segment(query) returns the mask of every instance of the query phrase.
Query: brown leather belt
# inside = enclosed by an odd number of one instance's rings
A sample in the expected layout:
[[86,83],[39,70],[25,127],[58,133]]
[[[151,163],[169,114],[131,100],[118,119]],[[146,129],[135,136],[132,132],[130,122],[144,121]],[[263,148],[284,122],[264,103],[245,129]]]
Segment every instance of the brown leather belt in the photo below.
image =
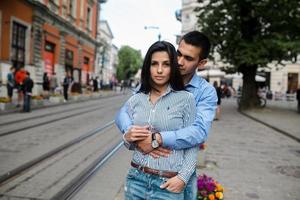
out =
[[153,175],[157,175],[162,177],[171,178],[177,175],[178,173],[176,172],[164,171],[153,169],[146,167],[144,167],[133,162],[131,162],[131,166],[140,170],[145,173],[147,173]]

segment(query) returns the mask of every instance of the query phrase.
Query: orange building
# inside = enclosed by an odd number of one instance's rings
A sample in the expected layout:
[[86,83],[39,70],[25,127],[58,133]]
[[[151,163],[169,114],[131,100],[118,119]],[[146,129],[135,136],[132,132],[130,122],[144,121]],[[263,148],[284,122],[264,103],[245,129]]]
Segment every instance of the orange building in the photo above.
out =
[[10,66],[14,66],[18,69],[24,67],[31,72],[33,78],[38,85],[41,85],[43,72],[45,72],[51,77],[55,71],[60,81],[66,71],[71,73],[76,83],[81,84],[87,84],[91,75],[93,74],[96,48],[97,24],[99,5],[106,1],[92,0],[0,0],[0,66],[1,74],[8,72]]

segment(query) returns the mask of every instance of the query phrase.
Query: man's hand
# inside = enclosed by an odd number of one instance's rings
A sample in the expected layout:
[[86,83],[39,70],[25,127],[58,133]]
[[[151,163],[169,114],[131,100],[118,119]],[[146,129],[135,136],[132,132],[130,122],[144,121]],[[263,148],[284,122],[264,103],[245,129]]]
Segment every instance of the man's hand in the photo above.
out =
[[[169,155],[172,151],[169,149],[163,147],[159,147],[155,149],[153,149],[151,144],[152,140],[151,135],[148,137],[144,139],[146,140],[138,141],[136,142],[138,149],[145,154],[148,154],[154,158],[159,158],[161,156],[165,157],[169,156]],[[158,132],[156,135],[157,142],[158,140],[159,145],[162,145],[162,139],[160,134]]]
[[152,142],[152,138],[151,133],[143,140],[137,141],[136,143],[138,150],[145,154],[146,154],[150,153],[153,149],[151,144]]
[[154,158],[165,157],[167,157],[171,154],[172,150],[162,147],[158,147],[157,149],[154,149],[148,154]]
[[125,134],[124,136],[126,140],[126,141],[130,142],[134,142],[144,140],[149,137],[151,141],[151,133],[148,129],[148,126],[132,126]]
[[178,193],[182,191],[185,185],[184,181],[182,180],[177,176],[171,178],[170,179],[159,187],[162,189],[166,189],[172,192],[174,192]]

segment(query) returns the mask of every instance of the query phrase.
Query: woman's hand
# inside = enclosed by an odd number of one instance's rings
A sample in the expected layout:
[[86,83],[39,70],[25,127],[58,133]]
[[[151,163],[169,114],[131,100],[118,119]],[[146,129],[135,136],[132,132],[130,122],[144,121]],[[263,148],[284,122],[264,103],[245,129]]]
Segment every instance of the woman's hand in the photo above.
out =
[[183,180],[182,180],[177,176],[171,178],[170,179],[159,187],[162,189],[166,189],[172,192],[178,193],[182,191],[184,188],[185,184]]
[[124,136],[126,140],[126,141],[130,142],[134,142],[139,141],[146,139],[150,134],[151,136],[151,132],[149,130],[149,126],[135,126],[135,125],[133,126],[126,132]]

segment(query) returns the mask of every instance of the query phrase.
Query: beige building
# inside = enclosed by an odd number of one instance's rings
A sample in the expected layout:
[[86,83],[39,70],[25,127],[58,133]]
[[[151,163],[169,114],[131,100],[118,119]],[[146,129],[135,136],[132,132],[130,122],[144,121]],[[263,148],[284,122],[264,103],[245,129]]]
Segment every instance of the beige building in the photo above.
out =
[[103,85],[108,85],[112,81],[114,81],[116,73],[116,70],[118,62],[118,48],[112,43],[113,35],[108,22],[105,20],[101,20],[99,24],[99,42],[101,42],[102,46],[98,49],[97,54],[97,61],[95,72],[95,76],[99,76],[99,78]]
[[277,92],[278,93],[282,94],[289,93],[295,93],[299,84],[300,84],[300,64],[298,60],[298,63],[285,63],[285,66],[272,64],[269,64],[270,70],[270,88],[273,93]]

